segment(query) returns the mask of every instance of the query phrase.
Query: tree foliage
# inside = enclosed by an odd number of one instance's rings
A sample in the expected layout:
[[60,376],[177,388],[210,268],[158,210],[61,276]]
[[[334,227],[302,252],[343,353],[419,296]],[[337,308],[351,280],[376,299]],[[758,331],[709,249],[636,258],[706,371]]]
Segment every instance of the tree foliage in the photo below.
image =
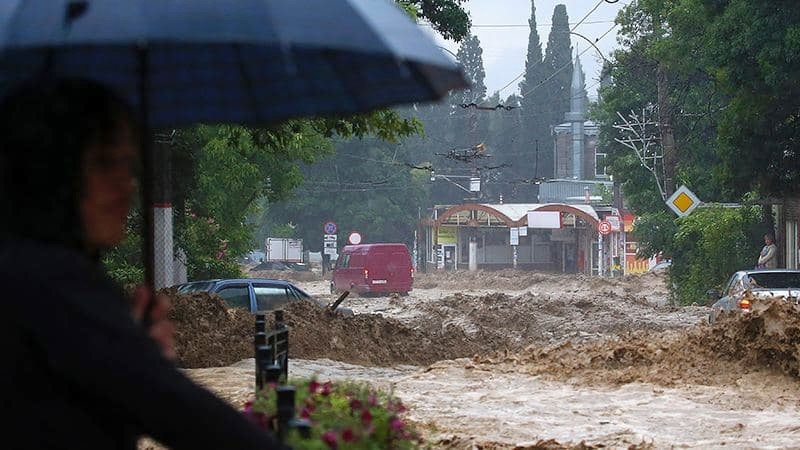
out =
[[[714,79],[700,66],[698,59],[685,57],[693,44],[676,42],[674,34],[665,32],[672,27],[667,19],[676,6],[676,2],[671,0],[640,0],[623,9],[616,20],[621,24],[620,40],[624,46],[612,55],[613,64],[609,71],[613,83],[600,89],[601,101],[592,109],[592,115],[600,124],[600,144],[609,154],[609,170],[622,186],[627,206],[644,219],[635,233],[645,257],[666,251],[675,227],[664,226],[665,213],[671,215],[662,198],[652,173],[645,168],[634,151],[615,140],[633,137],[617,129],[613,125],[622,122],[617,113],[627,116],[632,112],[658,122],[659,107],[669,108],[665,113],[671,115],[675,142],[674,166],[670,170],[675,176],[676,185],[685,184],[705,202],[736,202],[739,198],[729,189],[721,189],[720,178],[716,170],[719,160],[711,144],[717,137],[717,122],[724,100],[716,88]],[[667,73],[667,95],[663,103],[659,104],[657,81],[660,73]],[[656,170],[663,184],[664,172]],[[662,138],[655,127],[655,138]],[[666,157],[662,162],[669,163]]]
[[681,304],[702,303],[707,289],[720,288],[734,271],[754,267],[760,247],[758,238],[762,216],[761,208],[756,206],[745,206],[740,208],[726,208],[722,207],[702,208],[677,221],[678,229],[669,247],[674,258],[670,271],[670,278],[674,287],[672,294]]
[[401,146],[372,138],[336,142],[336,154],[303,168],[305,182],[284,202],[269,204],[267,211],[267,218],[271,227],[278,227],[283,224],[292,223],[293,237],[304,239],[304,246],[313,251],[321,251],[322,244],[323,224],[329,220],[338,224],[340,239],[344,240],[350,232],[357,231],[363,236],[365,242],[403,242],[411,246],[419,218],[418,206],[422,204],[427,192],[429,175],[427,171],[413,169],[401,162],[406,159]]
[[[547,80],[542,88],[546,96],[546,108],[544,112],[550,125],[559,124],[565,122],[565,113],[570,110],[571,94],[571,85],[573,73],[572,50],[570,39],[569,19],[565,5],[561,4],[555,7],[552,18],[552,27],[548,37],[548,42],[543,62],[548,75]],[[549,139],[546,153],[550,157],[542,162],[549,167],[553,165],[552,156],[554,152],[552,139]]]
[[535,2],[531,2],[531,16],[528,21],[530,29],[529,39],[525,64],[525,74],[519,85],[521,96],[521,117],[523,127],[521,131],[521,146],[524,153],[518,157],[520,163],[509,171],[518,178],[526,178],[531,167],[534,167],[534,176],[544,177],[553,175],[546,164],[540,164],[541,158],[537,151],[537,145],[543,149],[551,139],[548,120],[550,116],[546,113],[548,95],[542,86],[549,74],[545,64],[541,43],[537,28]]
[[410,6],[416,10],[418,16],[428,21],[445,39],[459,41],[465,38],[469,33],[471,22],[469,16],[463,8],[463,4],[467,0],[399,0],[398,3]]
[[767,195],[797,194],[800,180],[800,155],[797,150],[797,137],[800,133],[797,102],[800,92],[796,77],[800,70],[800,3],[789,0],[766,2],[753,2],[745,0],[685,0],[671,11],[670,19],[675,41],[687,44],[679,48],[690,49],[693,57],[714,80],[716,88],[728,98],[718,121],[717,149],[721,162],[722,181],[739,195],[754,188]]
[[765,221],[770,222],[757,206],[702,208],[679,220],[665,208],[652,177],[632,151],[614,140],[623,137],[612,125],[618,121],[617,113],[639,112],[651,108],[671,116],[675,139],[674,172],[676,185],[685,184],[705,202],[738,202],[750,205],[752,199],[796,193],[798,161],[795,146],[798,87],[794,79],[798,72],[797,41],[800,4],[786,1],[763,3],[740,0],[639,0],[624,8],[619,15],[622,48],[613,54],[612,84],[601,89],[601,101],[592,112],[601,125],[601,144],[609,150],[612,174],[621,183],[629,207],[639,216],[635,233],[645,257],[662,252],[672,257],[671,277],[677,299],[683,302],[700,301],[706,289],[719,286],[733,271],[753,267]]

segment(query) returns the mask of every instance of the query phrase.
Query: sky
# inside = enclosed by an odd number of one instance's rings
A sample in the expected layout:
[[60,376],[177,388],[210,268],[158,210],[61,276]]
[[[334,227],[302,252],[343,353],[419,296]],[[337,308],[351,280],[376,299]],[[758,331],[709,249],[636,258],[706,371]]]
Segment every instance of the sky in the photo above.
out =
[[[463,5],[472,18],[472,33],[479,38],[483,52],[483,59],[486,76],[485,80],[488,96],[500,89],[500,98],[505,98],[513,93],[519,93],[518,85],[522,78],[514,80],[524,72],[530,29],[528,23],[531,13],[531,0],[469,0]],[[593,41],[605,57],[609,57],[611,52],[618,47],[616,36],[618,27],[612,30],[598,41],[594,41],[612,28],[615,17],[620,9],[629,4],[632,0],[619,0],[615,3],[609,3],[605,0],[533,0],[536,8],[536,22],[543,53],[545,52],[554,8],[558,4],[566,4],[571,30]],[[586,85],[589,97],[595,100],[602,60],[597,51],[583,38],[571,34],[573,56],[576,50],[582,53],[580,60],[586,75]],[[458,44],[435,35],[436,40],[439,45],[454,53],[458,51]]]

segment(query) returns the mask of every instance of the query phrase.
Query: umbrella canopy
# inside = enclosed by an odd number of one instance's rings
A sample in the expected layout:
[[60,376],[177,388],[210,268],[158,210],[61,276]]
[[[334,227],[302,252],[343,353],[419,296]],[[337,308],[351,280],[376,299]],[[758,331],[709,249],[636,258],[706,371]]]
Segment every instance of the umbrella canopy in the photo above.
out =
[[[75,77],[89,79],[111,86],[140,110],[143,124],[149,130],[201,123],[265,124],[295,117],[364,112],[391,105],[439,99],[449,92],[468,85],[459,67],[441,52],[395,4],[387,0],[21,0],[0,3],[0,95],[25,79],[41,77]],[[148,284],[154,280],[154,265],[167,266],[172,254],[171,213],[150,208],[145,215],[145,265]],[[143,151],[143,203],[148,206],[170,201],[166,193],[153,193],[153,182],[164,177],[153,145]]]
[[107,0],[25,0],[3,7],[0,23],[0,92],[22,80],[39,76],[68,76],[92,79],[111,86],[129,98],[132,104],[143,109],[148,126],[158,128],[200,123],[268,123],[293,117],[363,112],[390,105],[440,99],[450,90],[468,86],[459,68],[392,2],[384,0]]

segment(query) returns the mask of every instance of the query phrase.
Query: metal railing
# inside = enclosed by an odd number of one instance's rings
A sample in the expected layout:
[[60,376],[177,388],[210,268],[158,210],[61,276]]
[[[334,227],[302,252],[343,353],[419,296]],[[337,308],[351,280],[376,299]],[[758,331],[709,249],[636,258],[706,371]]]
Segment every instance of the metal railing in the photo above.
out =
[[289,430],[294,429],[298,430],[300,435],[307,438],[310,434],[311,425],[309,421],[304,419],[295,417],[295,400],[296,388],[288,384],[289,328],[284,321],[283,310],[274,311],[275,325],[267,331],[266,324],[266,317],[264,313],[256,313],[254,345],[255,349],[255,360],[256,392],[273,385],[276,390],[277,413],[276,436],[281,442],[285,442]]

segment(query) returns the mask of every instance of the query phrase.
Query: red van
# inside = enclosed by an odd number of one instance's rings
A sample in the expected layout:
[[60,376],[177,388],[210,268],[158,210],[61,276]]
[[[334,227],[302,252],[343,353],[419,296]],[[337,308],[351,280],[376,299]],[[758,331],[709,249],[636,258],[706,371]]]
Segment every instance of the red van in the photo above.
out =
[[360,294],[383,293],[398,293],[405,296],[412,289],[413,279],[413,271],[410,254],[405,244],[398,243],[376,243],[372,244],[347,245],[343,248],[339,255],[332,274],[331,291],[333,293],[349,290]]

